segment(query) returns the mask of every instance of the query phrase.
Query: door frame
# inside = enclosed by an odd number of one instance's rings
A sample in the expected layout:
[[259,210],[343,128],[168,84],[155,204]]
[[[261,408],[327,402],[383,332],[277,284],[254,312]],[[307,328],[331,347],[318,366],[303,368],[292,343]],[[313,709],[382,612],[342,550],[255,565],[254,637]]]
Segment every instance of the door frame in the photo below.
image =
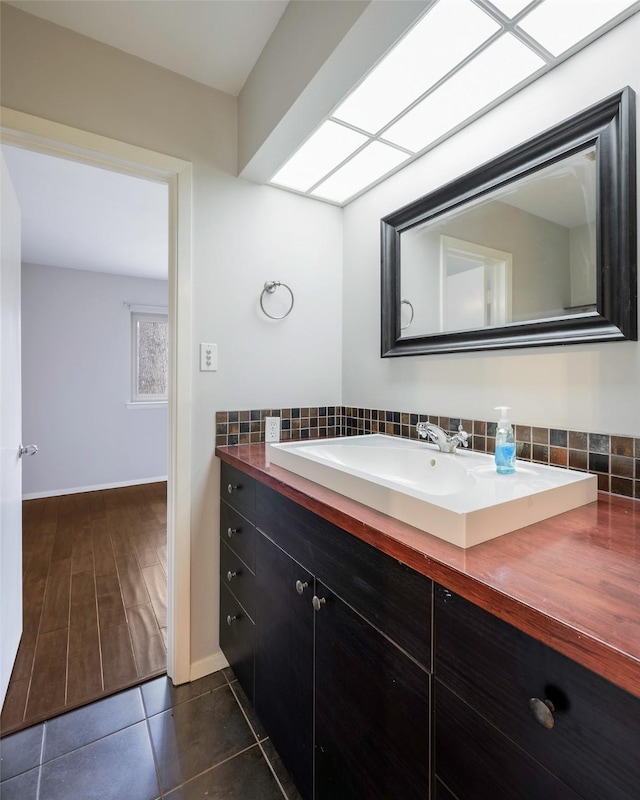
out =
[[169,192],[169,375],[167,517],[168,573],[167,673],[175,685],[190,681],[191,661],[190,631],[191,487],[191,261],[192,171],[191,162],[0,106],[0,141],[9,144],[144,178],[167,183]]

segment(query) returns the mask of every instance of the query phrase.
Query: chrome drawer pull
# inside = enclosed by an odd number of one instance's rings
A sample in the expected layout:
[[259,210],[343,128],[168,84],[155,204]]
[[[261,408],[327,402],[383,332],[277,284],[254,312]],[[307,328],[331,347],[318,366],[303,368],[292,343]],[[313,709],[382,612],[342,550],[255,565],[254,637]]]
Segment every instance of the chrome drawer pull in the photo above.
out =
[[297,580],[295,586],[296,590],[299,595],[302,595],[305,589],[309,586],[308,582],[303,582],[299,580]]
[[230,581],[240,573],[233,571],[229,570],[227,573],[227,580]]
[[326,603],[326,599],[324,597],[320,598],[319,597],[314,595],[312,599],[312,603],[313,607],[316,612],[320,611],[321,607]]
[[226,620],[227,623],[230,627],[234,621],[239,619],[239,615],[227,615]]
[[227,534],[228,538],[232,538],[234,535],[238,533],[239,529],[228,527],[227,532]]
[[553,712],[555,708],[553,704],[550,700],[541,700],[537,698],[531,698],[529,701],[529,710],[536,722],[546,729],[552,729],[554,726],[554,721]]
[[229,483],[227,487],[227,490],[229,494],[233,494],[233,492],[239,490],[241,487],[238,485],[234,485],[230,483]]

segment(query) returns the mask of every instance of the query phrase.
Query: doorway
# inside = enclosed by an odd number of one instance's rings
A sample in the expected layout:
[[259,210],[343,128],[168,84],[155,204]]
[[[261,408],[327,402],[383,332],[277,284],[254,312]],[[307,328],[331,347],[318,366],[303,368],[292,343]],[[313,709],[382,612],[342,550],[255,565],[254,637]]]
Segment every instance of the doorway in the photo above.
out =
[[441,239],[440,279],[441,298],[440,311],[440,331],[454,331],[468,329],[480,329],[488,326],[505,325],[511,321],[512,311],[512,253],[498,250],[442,234]]
[[190,680],[190,595],[190,416],[191,412],[190,383],[190,257],[191,165],[181,160],[57,124],[8,109],[3,109],[2,141],[35,150],[166,183],[169,189],[169,323],[171,332],[169,346],[169,393],[167,511],[167,560],[168,582],[167,605],[167,673],[176,685]]

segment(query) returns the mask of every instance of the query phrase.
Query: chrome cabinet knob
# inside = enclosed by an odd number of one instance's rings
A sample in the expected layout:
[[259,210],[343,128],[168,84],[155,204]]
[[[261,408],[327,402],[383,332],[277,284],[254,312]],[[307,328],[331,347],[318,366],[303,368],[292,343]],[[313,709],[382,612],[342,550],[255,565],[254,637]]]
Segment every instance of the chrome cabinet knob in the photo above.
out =
[[228,581],[230,581],[240,573],[233,571],[229,570],[226,576]]
[[295,586],[296,590],[299,595],[302,595],[305,589],[309,586],[308,582],[303,582],[299,580],[297,580]]
[[233,492],[239,490],[240,486],[229,483],[227,487],[227,490],[229,494],[233,494]]
[[228,527],[227,532],[227,534],[228,538],[231,538],[238,533],[239,529]]
[[227,615],[226,619],[227,625],[231,626],[233,622],[239,618],[238,615]]
[[554,726],[554,720],[553,713],[555,710],[554,704],[549,700],[541,700],[538,698],[531,698],[528,703],[530,712],[537,723],[547,729],[552,729]]
[[443,603],[447,603],[452,600],[453,596],[451,592],[447,589],[443,587],[439,587],[438,590],[439,596]]
[[320,598],[318,596],[314,595],[312,599],[312,603],[313,607],[316,612],[320,611],[321,607],[326,603],[326,599],[324,597]]
[[18,454],[20,458],[24,457],[26,455],[34,455],[38,453],[38,445],[30,445],[24,446],[20,443]]

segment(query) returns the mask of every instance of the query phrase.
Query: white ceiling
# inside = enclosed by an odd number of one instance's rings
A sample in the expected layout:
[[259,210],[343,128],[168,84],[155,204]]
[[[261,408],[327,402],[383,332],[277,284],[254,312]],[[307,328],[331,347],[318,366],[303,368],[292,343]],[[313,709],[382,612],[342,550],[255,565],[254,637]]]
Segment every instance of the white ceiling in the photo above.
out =
[[22,216],[22,262],[166,280],[168,275],[168,184],[144,180],[120,173],[3,144],[2,151],[20,204]]
[[[22,262],[145,277],[167,279],[168,262],[168,193],[165,185],[10,146],[2,147],[22,211]],[[10,0],[8,4],[232,95],[238,95],[285,9],[289,0],[85,0]]]
[[116,0],[8,0],[9,5],[109,45],[229,94],[237,96],[286,8],[289,0]]

